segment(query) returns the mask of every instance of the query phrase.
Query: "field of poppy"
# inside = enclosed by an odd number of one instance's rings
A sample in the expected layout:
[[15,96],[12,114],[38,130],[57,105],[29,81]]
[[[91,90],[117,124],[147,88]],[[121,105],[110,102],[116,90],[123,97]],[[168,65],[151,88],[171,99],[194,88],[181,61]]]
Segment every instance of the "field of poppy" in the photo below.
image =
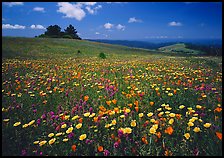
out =
[[179,57],[163,56],[147,53],[143,55],[137,55],[110,56],[106,59],[101,59],[96,56],[84,56],[73,59],[72,55],[59,58],[16,58],[11,57],[2,59],[2,155],[29,155],[37,156],[44,155],[54,156],[58,155],[65,156],[101,156],[130,155],[147,156],[177,156],[222,155],[222,62],[220,58],[194,57]]

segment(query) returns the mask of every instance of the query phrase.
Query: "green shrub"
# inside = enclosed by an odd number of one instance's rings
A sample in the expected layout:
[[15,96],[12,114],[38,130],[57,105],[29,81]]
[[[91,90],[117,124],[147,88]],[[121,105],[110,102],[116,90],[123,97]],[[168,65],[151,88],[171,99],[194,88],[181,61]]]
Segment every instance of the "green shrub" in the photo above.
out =
[[105,59],[106,59],[106,55],[105,54],[101,52],[99,55],[100,58]]

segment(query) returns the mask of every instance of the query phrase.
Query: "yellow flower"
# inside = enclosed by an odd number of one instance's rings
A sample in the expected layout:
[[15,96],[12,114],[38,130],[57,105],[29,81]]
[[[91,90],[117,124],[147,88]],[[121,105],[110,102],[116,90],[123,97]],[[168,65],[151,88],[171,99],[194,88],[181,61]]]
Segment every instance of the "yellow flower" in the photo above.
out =
[[38,141],[34,141],[33,144],[38,144],[40,142]]
[[202,107],[203,106],[197,105],[196,104],[196,108],[201,109]]
[[168,123],[171,124],[173,124],[174,120],[175,119],[171,118]]
[[69,127],[66,131],[67,134],[71,133],[73,131],[73,127]]
[[198,132],[200,132],[200,128],[199,127],[195,127],[193,131],[197,133]]
[[49,139],[50,138],[54,136],[54,133],[49,133],[51,134],[48,134]]
[[128,108],[124,111],[127,113],[130,113],[131,110]]
[[55,135],[58,136],[62,135],[62,132],[58,133]]
[[15,127],[20,125],[22,123],[20,122],[16,122],[16,124],[15,122],[13,126]]
[[128,133],[128,134],[132,133],[132,129],[128,127],[124,129],[124,133]]
[[112,125],[116,125],[116,120],[114,120],[116,119],[112,120]]
[[187,140],[188,139],[190,138],[190,134],[189,133],[185,133],[184,136]]
[[67,142],[69,140],[66,138],[62,140],[64,141],[62,142]]
[[170,112],[171,111],[166,111],[165,114],[169,114]]
[[150,119],[150,122],[154,123],[155,121],[155,119]]
[[67,126],[67,124],[64,124],[60,127],[62,128],[66,128]]
[[86,117],[88,117],[90,114],[90,112],[88,112],[83,115]]
[[168,93],[168,96],[173,96],[173,93]]
[[126,116],[124,115],[120,115],[120,118],[124,118]]
[[171,117],[175,117],[175,113],[170,113],[169,116]]
[[67,115],[63,118],[66,120],[68,120],[70,117],[70,115]]
[[30,126],[36,121],[34,120],[33,120],[29,122],[28,125]]
[[188,122],[188,126],[194,126],[194,123],[192,122]]
[[45,140],[40,142],[39,141],[39,146],[42,146],[48,142]]
[[80,117],[77,115],[73,117],[72,120],[74,120]]
[[158,128],[158,124],[155,124],[151,127],[154,128],[156,131]]
[[161,111],[162,109],[163,108],[158,108],[157,111]]
[[143,117],[144,114],[143,113],[139,113],[139,116],[140,118]]
[[49,140],[49,142],[48,142],[50,145],[54,143],[56,140],[56,138],[52,138],[54,139]]
[[92,113],[89,117],[91,118],[95,116],[95,113]]
[[211,123],[206,123],[205,122],[204,127],[209,128],[211,125]]
[[28,124],[25,124],[21,127],[24,128],[25,128],[29,126]]
[[82,123],[80,123],[76,125],[76,128],[79,129],[82,127]]
[[79,140],[81,140],[81,141],[85,139],[87,137],[86,134],[82,134],[81,136],[80,134]]
[[172,90],[170,88],[166,88],[166,90]]
[[154,114],[151,112],[146,115],[149,117],[150,117]]
[[179,108],[179,109],[183,109],[185,106],[184,105],[180,105]]
[[136,120],[132,120],[131,125],[131,127],[135,127],[136,125]]
[[151,134],[155,134],[156,133],[156,129],[152,127],[151,127],[149,131]]
[[3,122],[7,122],[11,119],[3,119]]

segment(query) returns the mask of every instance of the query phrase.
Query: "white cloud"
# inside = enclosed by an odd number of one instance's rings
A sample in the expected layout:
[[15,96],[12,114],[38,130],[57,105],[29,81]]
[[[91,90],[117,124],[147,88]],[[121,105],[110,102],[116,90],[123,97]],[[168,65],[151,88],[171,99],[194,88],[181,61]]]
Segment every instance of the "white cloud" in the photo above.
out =
[[141,22],[143,21],[139,19],[137,19],[134,17],[131,18],[130,17],[128,23]]
[[41,25],[31,25],[30,28],[33,29],[46,29]]
[[34,11],[45,12],[44,8],[40,7],[37,7],[33,8]]
[[79,2],[76,4],[82,5],[93,6],[98,2]]
[[123,30],[125,30],[125,26],[120,24],[119,24],[115,27],[119,30],[125,31]]
[[10,7],[14,6],[23,5],[25,4],[22,2],[5,2],[2,4],[4,4]]
[[6,24],[2,24],[2,29],[25,29],[26,27],[21,25],[15,24],[17,25]]
[[173,21],[173,22],[168,23],[169,26],[182,26],[182,23]]
[[90,6],[86,6],[87,11],[91,14],[92,14],[96,13],[98,9],[102,8],[102,5],[98,5],[98,6],[92,9]]
[[58,3],[59,9],[56,11],[64,14],[66,15],[63,17],[70,18],[75,18],[75,19],[80,21],[84,18],[86,14],[79,4],[72,4],[68,2],[60,2]]
[[101,33],[97,32],[95,32],[96,35],[97,33],[97,35]]
[[110,23],[105,23],[104,26],[106,29],[111,29],[114,25]]

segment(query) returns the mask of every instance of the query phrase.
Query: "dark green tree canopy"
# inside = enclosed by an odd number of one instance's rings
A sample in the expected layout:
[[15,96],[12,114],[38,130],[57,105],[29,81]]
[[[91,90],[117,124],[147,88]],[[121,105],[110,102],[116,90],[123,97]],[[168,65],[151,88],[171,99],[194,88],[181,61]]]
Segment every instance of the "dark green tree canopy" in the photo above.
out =
[[81,40],[81,39],[77,34],[77,32],[75,28],[71,24],[65,29],[63,30],[66,32],[61,31],[61,28],[57,25],[52,25],[54,26],[50,25],[51,26],[47,27],[47,31],[45,31],[45,33],[38,36],[39,37],[46,38],[44,37],[57,38],[64,38],[77,39]]
[[52,37],[56,37],[60,36],[61,32],[61,28],[57,25],[52,26],[51,24],[47,29],[47,32],[46,30],[45,35]]

